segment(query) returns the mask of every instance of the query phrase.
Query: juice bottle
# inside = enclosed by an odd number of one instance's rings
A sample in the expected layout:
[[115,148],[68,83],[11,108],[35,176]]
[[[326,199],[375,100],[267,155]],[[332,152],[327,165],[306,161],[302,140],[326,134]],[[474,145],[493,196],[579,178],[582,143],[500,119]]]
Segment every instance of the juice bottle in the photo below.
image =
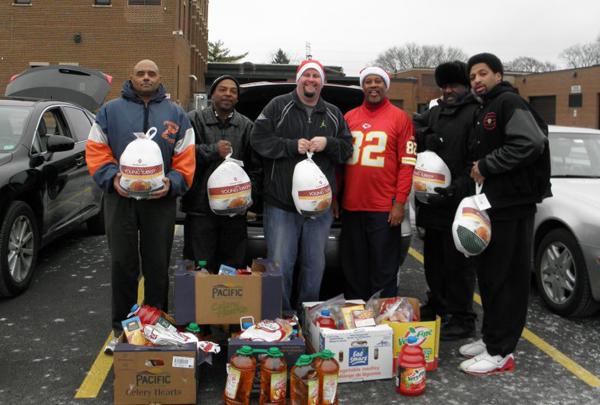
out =
[[319,380],[317,372],[312,363],[313,358],[309,355],[301,355],[298,359],[296,363],[292,368],[290,374],[290,382],[291,386],[290,390],[291,394],[291,405],[318,405],[319,387]]
[[260,405],[271,404],[286,405],[287,381],[287,365],[282,353],[277,347],[272,347],[265,351],[267,355],[260,361],[260,396],[259,401]]
[[397,364],[396,387],[396,391],[403,395],[412,396],[420,395],[424,392],[426,384],[426,368],[425,357],[422,348],[417,344],[417,338],[414,336],[409,336],[406,344],[403,345],[398,358]]
[[228,367],[228,372],[226,384],[223,397],[225,405],[248,405],[256,368],[256,360],[253,356],[254,352],[252,348],[248,346],[242,346],[230,359]]
[[208,272],[207,267],[207,261],[205,260],[198,260],[197,264],[194,270],[197,271],[201,271]]
[[333,317],[332,317],[329,309],[323,309],[320,314],[316,319],[316,323],[322,328],[326,328],[337,329],[336,323]]
[[320,405],[325,405],[338,404],[338,395],[337,391],[339,372],[339,365],[335,358],[334,353],[327,349],[315,355],[314,365],[317,371],[319,378],[319,391]]

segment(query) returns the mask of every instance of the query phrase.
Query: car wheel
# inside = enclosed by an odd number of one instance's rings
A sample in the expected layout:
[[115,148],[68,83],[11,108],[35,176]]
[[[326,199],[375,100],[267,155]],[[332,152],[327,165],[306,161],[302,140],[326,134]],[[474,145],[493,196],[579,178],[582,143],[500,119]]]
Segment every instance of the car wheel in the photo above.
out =
[[31,281],[34,271],[39,245],[39,239],[37,223],[32,209],[25,203],[21,201],[15,201],[8,208],[0,228],[0,296],[13,296],[19,294],[25,290]]
[[550,232],[541,240],[536,253],[535,269],[537,286],[541,296],[549,308],[554,312],[562,316],[589,316],[597,310],[597,303],[595,303],[591,294],[590,285],[586,266],[580,249],[573,235],[567,229],[555,229]]
[[93,235],[101,235],[105,234],[105,226],[104,217],[103,204],[101,204],[101,209],[97,214],[90,218],[86,221],[86,225],[89,233]]

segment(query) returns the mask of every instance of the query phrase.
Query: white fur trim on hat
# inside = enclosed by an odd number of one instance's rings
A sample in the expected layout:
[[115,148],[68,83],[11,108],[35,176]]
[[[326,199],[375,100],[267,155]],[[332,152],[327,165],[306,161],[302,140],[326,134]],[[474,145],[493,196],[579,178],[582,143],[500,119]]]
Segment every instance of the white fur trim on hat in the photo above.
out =
[[360,77],[359,81],[361,88],[365,78],[370,75],[375,75],[379,76],[383,79],[385,83],[386,89],[389,89],[390,85],[390,78],[388,74],[382,68],[373,66],[374,67],[366,67],[360,71]]
[[322,65],[315,61],[310,60],[312,61],[305,61],[306,63],[301,64],[297,70],[296,81],[298,81],[305,71],[309,69],[315,69],[319,74],[323,83],[325,83],[325,74]]

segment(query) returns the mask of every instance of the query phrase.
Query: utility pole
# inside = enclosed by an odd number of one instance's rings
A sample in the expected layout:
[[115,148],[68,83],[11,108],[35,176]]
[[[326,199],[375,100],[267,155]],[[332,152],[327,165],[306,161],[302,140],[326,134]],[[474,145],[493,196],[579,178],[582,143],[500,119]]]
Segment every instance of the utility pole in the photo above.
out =
[[312,55],[311,46],[310,42],[306,42],[306,59],[312,59]]

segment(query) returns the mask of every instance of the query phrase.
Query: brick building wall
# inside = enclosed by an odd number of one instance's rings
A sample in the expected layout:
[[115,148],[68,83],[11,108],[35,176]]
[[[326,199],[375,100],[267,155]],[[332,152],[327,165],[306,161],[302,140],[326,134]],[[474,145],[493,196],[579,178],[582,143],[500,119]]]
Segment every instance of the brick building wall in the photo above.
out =
[[113,87],[107,99],[118,97],[122,83],[127,80],[134,64],[144,58],[152,59],[158,64],[163,83],[173,100],[179,100],[185,107],[190,103],[193,93],[204,90],[204,74],[206,67],[208,34],[207,29],[208,0],[161,0],[160,5],[129,6],[128,0],[112,0],[110,6],[96,6],[94,0],[31,0],[31,5],[22,6],[12,4],[9,0],[0,2],[0,78],[2,92],[12,75],[26,69],[35,63],[64,64],[72,63],[102,71],[113,76]]

